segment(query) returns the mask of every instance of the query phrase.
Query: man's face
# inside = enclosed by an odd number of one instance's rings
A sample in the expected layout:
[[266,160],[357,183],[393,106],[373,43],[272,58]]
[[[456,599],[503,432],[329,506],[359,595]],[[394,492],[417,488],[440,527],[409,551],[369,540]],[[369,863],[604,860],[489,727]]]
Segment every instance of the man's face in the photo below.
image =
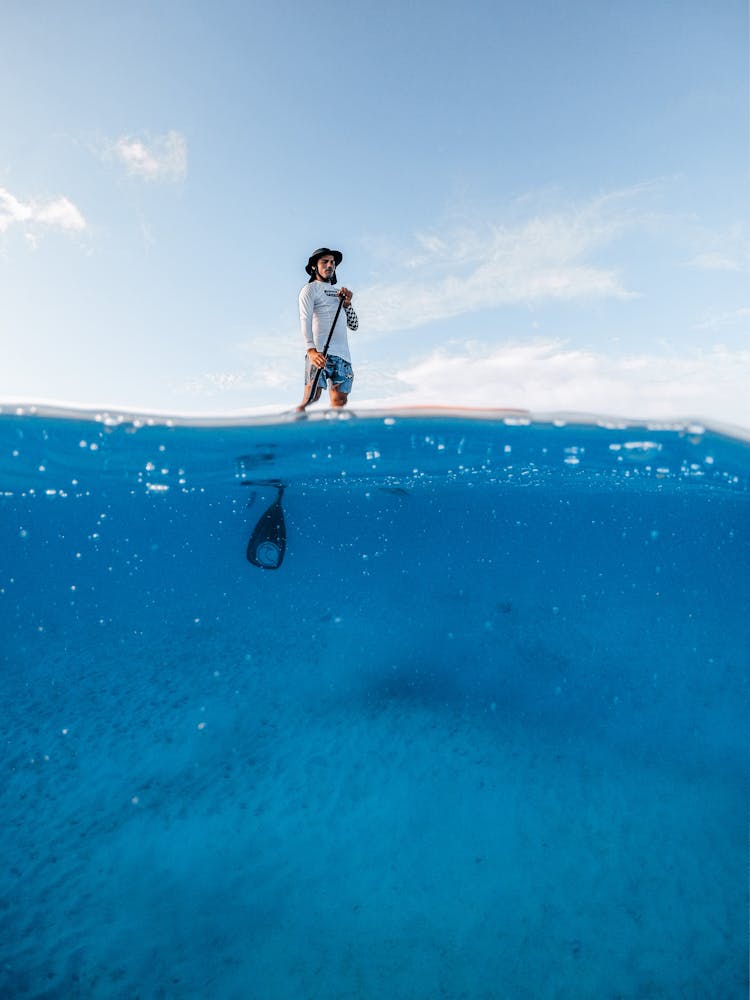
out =
[[333,255],[324,255],[317,261],[316,270],[318,279],[328,281],[330,280],[335,270],[335,260]]

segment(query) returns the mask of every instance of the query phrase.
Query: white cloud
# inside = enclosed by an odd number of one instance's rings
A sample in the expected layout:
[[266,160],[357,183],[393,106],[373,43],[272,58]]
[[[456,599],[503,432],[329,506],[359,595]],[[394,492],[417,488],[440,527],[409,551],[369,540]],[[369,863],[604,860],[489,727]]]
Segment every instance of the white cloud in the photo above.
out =
[[[575,347],[561,340],[542,339],[494,344],[476,341],[451,344],[416,358],[396,370],[364,358],[355,365],[355,383],[350,406],[355,412],[374,408],[397,409],[416,406],[465,408],[520,409],[538,413],[577,413],[636,419],[699,419],[750,428],[750,405],[747,401],[747,372],[750,368],[750,349],[732,350],[719,346],[707,351],[679,348],[659,354],[643,352],[619,357]],[[267,339],[259,338],[244,345],[252,358],[243,371],[202,374],[178,387],[178,392],[197,400],[202,398],[222,412],[229,407],[260,413],[290,409],[302,395],[302,362],[300,352],[278,342],[276,354]]]
[[[558,411],[595,413],[634,418],[697,417],[750,427],[750,405],[747,401],[747,372],[750,368],[750,350],[729,350],[719,346],[707,352],[681,349],[670,355],[643,353],[620,358],[574,348],[559,340],[539,340],[532,342],[509,342],[497,345],[476,342],[438,349],[404,366],[398,372],[368,373],[360,382],[356,405],[385,407],[427,405],[516,408],[542,412]],[[377,395],[380,377],[387,381],[387,394]]]
[[122,136],[110,146],[109,153],[125,165],[129,173],[150,180],[168,180],[175,181],[183,179],[187,173],[187,140],[179,132],[172,130],[165,135],[151,138],[146,140],[129,136]]
[[459,227],[442,234],[432,232],[416,235],[414,246],[391,252],[391,259],[400,260],[400,279],[370,286],[358,293],[358,305],[368,318],[368,331],[379,332],[402,330],[484,309],[545,299],[560,300],[632,297],[615,271],[589,262],[594,251],[612,243],[633,222],[626,201],[641,189],[597,198],[581,207],[537,217],[511,227],[489,222],[471,228]]
[[[4,188],[0,188],[0,233],[4,233],[13,226],[20,225],[25,228],[34,227],[49,227],[71,232],[79,232],[85,230],[87,225],[83,214],[68,198],[62,197],[45,201],[32,200],[24,202],[17,198]],[[36,247],[36,239],[32,233],[26,232],[27,240],[32,247]]]

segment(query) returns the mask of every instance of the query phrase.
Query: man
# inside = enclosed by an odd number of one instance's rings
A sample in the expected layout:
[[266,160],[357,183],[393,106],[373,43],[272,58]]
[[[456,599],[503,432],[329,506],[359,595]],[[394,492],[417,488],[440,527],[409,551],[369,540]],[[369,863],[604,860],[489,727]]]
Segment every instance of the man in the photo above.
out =
[[[345,407],[353,382],[353,373],[346,328],[355,331],[358,327],[358,319],[351,305],[352,293],[348,288],[337,286],[336,269],[344,258],[340,251],[323,247],[313,252],[305,268],[310,280],[299,293],[299,309],[301,330],[306,350],[305,394],[300,409],[318,400],[323,389],[328,387],[331,406]],[[317,370],[321,370],[318,383],[311,398],[312,385]],[[332,329],[338,306],[342,299],[342,309]],[[327,354],[323,353],[330,332],[331,336]]]

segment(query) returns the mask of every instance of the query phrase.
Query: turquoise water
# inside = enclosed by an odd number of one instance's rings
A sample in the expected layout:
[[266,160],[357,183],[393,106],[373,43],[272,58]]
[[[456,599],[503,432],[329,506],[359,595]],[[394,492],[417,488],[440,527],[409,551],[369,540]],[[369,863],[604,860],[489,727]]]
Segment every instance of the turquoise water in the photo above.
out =
[[[747,995],[749,450],[747,441],[697,426],[533,421],[519,414],[331,414],[242,424],[7,409],[0,416],[2,735],[0,910],[0,996],[52,998],[584,998],[743,998]],[[265,554],[267,568],[248,562],[248,543],[268,510]]]

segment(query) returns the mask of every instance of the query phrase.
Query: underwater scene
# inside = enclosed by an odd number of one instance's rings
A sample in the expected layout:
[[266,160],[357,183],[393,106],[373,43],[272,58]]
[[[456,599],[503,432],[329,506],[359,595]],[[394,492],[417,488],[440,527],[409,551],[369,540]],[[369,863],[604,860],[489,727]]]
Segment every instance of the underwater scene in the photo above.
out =
[[750,645],[750,439],[737,432],[687,423],[648,423],[491,411],[335,412],[230,421],[5,406],[0,412],[0,652],[1,732],[0,998],[217,998],[221,1000],[494,1000],[498,998],[745,998],[748,991],[748,761]]

